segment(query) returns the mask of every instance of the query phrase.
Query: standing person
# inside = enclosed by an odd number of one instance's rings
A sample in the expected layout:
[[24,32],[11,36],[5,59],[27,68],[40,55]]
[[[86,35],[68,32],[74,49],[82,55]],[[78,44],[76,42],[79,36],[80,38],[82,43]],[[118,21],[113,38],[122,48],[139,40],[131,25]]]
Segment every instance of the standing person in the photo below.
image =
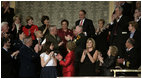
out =
[[122,12],[123,12],[123,8],[121,7],[117,7],[115,10],[115,16],[116,14],[115,18],[113,15],[112,21],[110,26],[111,30],[110,43],[110,45],[114,45],[118,47],[118,55],[121,57],[123,57],[123,53],[125,50],[125,40],[127,40],[128,26],[129,18],[128,17],[123,15]]
[[37,46],[36,46],[33,51],[32,48],[30,48],[32,45],[32,38],[30,37],[26,37],[23,42],[24,42],[24,44],[20,49],[20,55],[19,53],[20,57],[20,64],[19,77],[24,78],[33,78],[37,77],[36,70],[36,62],[39,60],[37,60],[39,56],[38,52],[42,49],[38,49],[40,48]]
[[71,36],[69,37],[73,37],[73,31],[69,29],[68,28],[69,24],[68,20],[65,20],[65,19],[61,21],[61,24],[62,28],[60,29],[58,29],[57,35],[59,36],[64,43],[63,44],[64,47],[63,48],[61,52],[63,53],[63,57],[65,57],[67,53],[66,44],[68,40],[66,40],[66,37]]
[[10,7],[10,5],[9,1],[2,1],[1,14],[1,22],[5,22],[4,21],[8,22],[9,27],[10,29],[9,30],[13,29],[12,28],[13,18],[15,14],[14,13],[14,9]]
[[36,38],[34,34],[34,32],[38,30],[38,26],[33,24],[33,17],[29,16],[26,18],[27,25],[22,28],[22,29],[26,36],[31,36],[33,41],[34,40],[36,39]]
[[57,63],[56,59],[54,55],[54,52],[50,50],[53,50],[54,46],[51,42],[46,42],[43,46],[43,52],[40,56],[41,60],[41,64],[42,68],[40,76],[42,78],[56,78],[57,77],[57,73],[56,69]]
[[9,31],[9,29],[8,22],[2,22],[1,25],[1,38],[6,38],[10,36],[7,34]]
[[18,55],[19,51],[14,51],[16,52],[11,53],[9,50],[11,43],[10,42],[10,38],[2,38],[2,42],[1,55],[1,77],[4,78],[15,78],[16,76],[16,75],[17,72],[15,72],[14,61],[15,63],[14,58]]
[[85,35],[85,36],[89,37],[93,37],[95,33],[95,30],[92,20],[88,19],[85,17],[86,13],[86,11],[84,10],[80,10],[79,13],[79,20],[76,21],[75,25],[78,26],[82,26],[83,28],[83,32]]
[[22,30],[23,25],[22,27],[20,20],[20,17],[16,15],[16,16],[13,17],[13,22],[11,32],[11,34],[14,40],[18,40],[18,34],[19,30]]
[[137,28],[141,33],[141,9],[135,9],[134,17],[134,21],[138,23],[138,28]]
[[116,57],[118,50],[119,49],[115,46],[109,46],[109,49],[107,53],[108,56],[105,60],[101,59],[102,65],[102,70],[101,68],[102,72],[102,75],[105,76],[112,76],[112,72],[111,74],[110,69],[111,69],[115,68],[116,62],[117,55]]
[[98,49],[101,53],[102,51],[102,55],[105,59],[107,56],[107,51],[108,47],[107,43],[107,39],[109,32],[108,31],[104,26],[105,22],[104,19],[100,19],[99,21],[98,19],[98,28],[96,29],[95,38],[94,38],[96,41],[96,45],[97,51]]
[[49,28],[50,24],[49,21],[49,17],[47,16],[42,16],[41,21],[43,25],[38,28],[38,29],[42,31],[43,35],[42,41],[43,40],[44,40],[45,37],[48,33],[49,35]]
[[[64,58],[59,54],[56,58],[60,61],[60,65],[63,66],[63,71],[62,72],[64,77],[69,77],[74,76],[75,71],[74,66],[74,61],[75,57],[74,50],[76,46],[74,45],[76,44],[71,41],[69,41],[66,45],[66,46],[68,53],[65,58],[66,59],[62,60]],[[64,62],[64,60],[65,60],[65,61]]]
[[80,67],[79,71],[80,69],[79,74],[81,76],[95,76],[95,64],[94,63],[96,62],[97,58],[98,51],[95,49],[95,42],[93,38],[88,38],[86,44],[86,48],[83,52],[80,60],[81,64],[80,63]]

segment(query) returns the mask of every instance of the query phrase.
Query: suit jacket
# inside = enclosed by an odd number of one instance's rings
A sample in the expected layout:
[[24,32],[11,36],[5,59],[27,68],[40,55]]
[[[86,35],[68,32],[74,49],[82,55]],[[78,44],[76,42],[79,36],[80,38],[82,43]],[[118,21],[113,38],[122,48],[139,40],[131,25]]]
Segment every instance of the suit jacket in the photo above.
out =
[[39,60],[37,60],[39,56],[40,55],[36,53],[30,48],[25,45],[23,45],[20,50],[20,55],[19,53],[20,57],[20,67],[19,76],[22,77],[27,77],[31,78],[32,76],[32,78],[36,77],[36,62]]
[[[44,24],[41,26],[37,28],[43,32],[45,30],[46,26],[46,25]],[[48,33],[49,35],[49,30],[48,28],[43,36],[42,40],[44,40],[45,37]]]
[[52,42],[54,46],[54,50],[59,50],[59,46],[58,45],[61,41],[61,40],[57,35],[54,37],[50,34],[49,34],[46,36],[47,40],[45,41],[49,40],[48,41]]
[[[92,20],[85,18],[85,20],[82,27],[83,27],[83,32],[87,32],[87,37],[93,37],[95,33],[95,30]],[[79,19],[78,22],[77,20],[75,24],[77,25],[75,26],[79,25],[80,21]]]
[[4,78],[14,78],[15,77],[14,73],[14,69],[13,64],[14,62],[12,57],[11,56],[10,52],[8,52],[2,48],[1,49],[1,77]]
[[[122,15],[122,16],[119,21],[118,23],[115,19],[112,25],[110,25],[111,32],[110,41],[111,46],[112,45],[116,45],[118,47],[119,53],[117,53],[121,56],[123,56],[123,52],[125,52],[125,43],[127,39],[128,29],[128,27],[129,17],[125,16]],[[116,32],[116,36],[115,34]]]
[[[60,65],[64,66],[63,67],[63,75],[66,76],[74,76],[74,62],[75,56],[73,51],[72,51],[68,53],[65,58],[63,62],[63,59],[61,62],[60,60]],[[69,73],[68,74],[68,72],[69,72]],[[71,74],[70,75],[70,73],[71,73]]]
[[133,48],[129,51],[126,51],[124,59],[125,59],[125,63],[129,61],[130,63],[129,67],[126,68],[132,69],[136,69],[140,66],[137,65],[141,62],[138,62],[138,59],[137,54],[138,54],[135,48]]

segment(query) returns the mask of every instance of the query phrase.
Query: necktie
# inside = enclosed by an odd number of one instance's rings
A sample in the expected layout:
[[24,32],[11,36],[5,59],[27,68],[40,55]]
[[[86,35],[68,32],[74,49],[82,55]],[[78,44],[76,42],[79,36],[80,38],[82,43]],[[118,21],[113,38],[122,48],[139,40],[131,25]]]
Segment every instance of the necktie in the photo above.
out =
[[81,20],[80,25],[81,27],[83,24],[83,20]]

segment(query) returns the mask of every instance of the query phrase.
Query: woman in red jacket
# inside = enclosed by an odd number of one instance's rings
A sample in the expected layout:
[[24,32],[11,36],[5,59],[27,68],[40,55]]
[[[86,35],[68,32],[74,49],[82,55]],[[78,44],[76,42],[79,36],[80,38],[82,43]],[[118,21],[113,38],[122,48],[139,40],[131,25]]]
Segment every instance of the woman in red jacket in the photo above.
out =
[[27,25],[22,28],[23,31],[26,36],[31,36],[33,41],[34,40],[36,39],[34,33],[34,32],[38,30],[38,26],[33,24],[33,17],[29,16],[26,18]]
[[63,66],[63,71],[62,72],[64,77],[67,77],[74,76],[74,71],[75,73],[74,68],[74,60],[75,58],[74,51],[73,51],[75,47],[75,44],[71,41],[66,44],[66,45],[68,53],[65,58],[66,59],[62,60],[63,57],[59,54],[55,57],[59,60],[60,65]]

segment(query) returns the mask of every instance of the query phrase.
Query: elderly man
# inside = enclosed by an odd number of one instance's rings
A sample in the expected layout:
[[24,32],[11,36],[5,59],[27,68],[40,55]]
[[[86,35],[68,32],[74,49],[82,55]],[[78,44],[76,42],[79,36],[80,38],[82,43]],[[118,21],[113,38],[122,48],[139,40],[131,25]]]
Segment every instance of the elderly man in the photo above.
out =
[[33,78],[37,77],[37,73],[36,69],[37,71],[36,66],[36,62],[40,61],[37,59],[39,59],[39,55],[38,52],[42,49],[38,49],[40,48],[36,46],[35,47],[33,51],[30,47],[32,46],[32,38],[31,37],[27,37],[23,39],[25,40],[23,41],[24,45],[20,48],[20,55],[19,53],[20,57],[20,64],[19,77],[24,78]]
[[1,35],[2,39],[4,37],[6,38],[10,35],[6,33],[10,32],[8,31],[9,29],[8,22],[2,22],[1,25]]
[[95,30],[92,20],[88,19],[85,17],[86,13],[86,11],[84,10],[80,10],[79,13],[79,20],[76,21],[75,25],[78,26],[79,25],[83,27],[83,32],[85,35],[85,36],[89,37],[93,37],[95,33]]

